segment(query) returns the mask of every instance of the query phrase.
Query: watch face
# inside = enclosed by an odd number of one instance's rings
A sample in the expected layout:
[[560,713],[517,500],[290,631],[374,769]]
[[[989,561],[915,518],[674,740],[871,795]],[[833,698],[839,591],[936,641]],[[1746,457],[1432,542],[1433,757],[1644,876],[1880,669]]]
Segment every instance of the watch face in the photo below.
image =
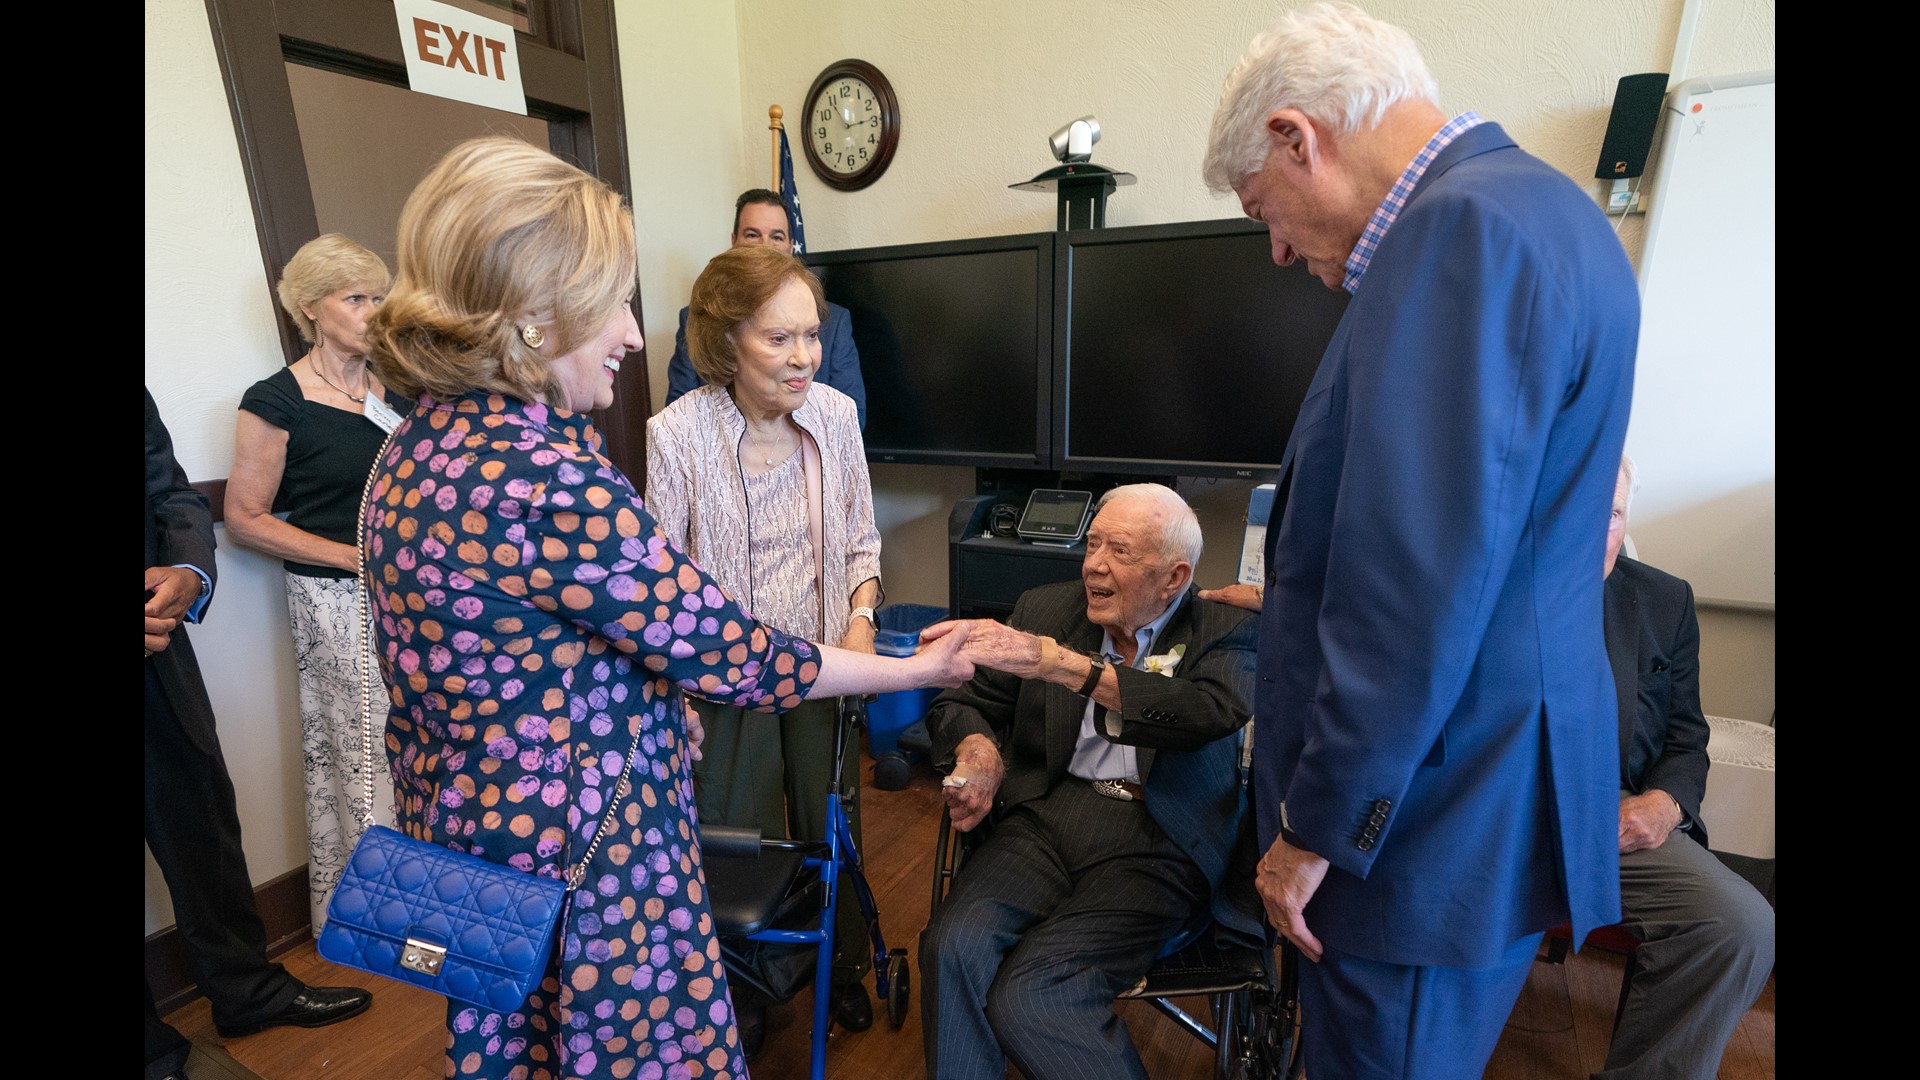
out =
[[868,166],[879,156],[882,143],[884,109],[872,86],[856,76],[845,75],[830,81],[818,92],[809,107],[807,134],[813,158],[829,172],[842,176],[852,176]]

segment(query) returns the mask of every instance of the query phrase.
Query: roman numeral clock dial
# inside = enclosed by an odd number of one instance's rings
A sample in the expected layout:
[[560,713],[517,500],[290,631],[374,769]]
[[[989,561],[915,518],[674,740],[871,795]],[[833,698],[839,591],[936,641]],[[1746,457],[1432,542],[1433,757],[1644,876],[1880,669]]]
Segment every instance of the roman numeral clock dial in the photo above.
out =
[[891,84],[878,69],[862,60],[846,59],[828,66],[816,79],[808,92],[804,136],[805,156],[817,177],[838,190],[857,190],[869,186],[883,174],[891,160],[899,138],[900,112]]

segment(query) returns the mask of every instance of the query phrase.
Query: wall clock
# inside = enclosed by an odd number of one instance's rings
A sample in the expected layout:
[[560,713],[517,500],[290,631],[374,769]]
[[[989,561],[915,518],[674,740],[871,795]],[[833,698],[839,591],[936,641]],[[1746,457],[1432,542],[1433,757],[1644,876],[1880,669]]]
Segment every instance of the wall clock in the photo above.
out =
[[840,190],[859,190],[872,184],[886,171],[897,145],[901,124],[898,103],[891,84],[875,66],[859,59],[844,59],[826,67],[814,81],[806,97],[805,155],[815,174],[826,184]]

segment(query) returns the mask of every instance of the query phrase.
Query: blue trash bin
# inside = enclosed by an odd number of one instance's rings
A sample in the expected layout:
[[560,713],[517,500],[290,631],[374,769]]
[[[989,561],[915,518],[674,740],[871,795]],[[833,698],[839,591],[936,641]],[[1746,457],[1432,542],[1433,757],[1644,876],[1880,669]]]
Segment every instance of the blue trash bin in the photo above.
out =
[[[904,766],[911,757],[897,746],[900,733],[922,718],[939,692],[938,687],[883,693],[867,706],[867,717],[870,755],[876,763],[876,776],[882,776],[881,762],[893,767],[885,770],[884,778],[891,781],[897,773],[904,788]],[[884,606],[876,612],[875,652],[881,656],[912,657],[918,645],[921,630],[948,617],[947,610],[936,606],[902,603]],[[881,788],[898,790],[889,783],[880,783]]]

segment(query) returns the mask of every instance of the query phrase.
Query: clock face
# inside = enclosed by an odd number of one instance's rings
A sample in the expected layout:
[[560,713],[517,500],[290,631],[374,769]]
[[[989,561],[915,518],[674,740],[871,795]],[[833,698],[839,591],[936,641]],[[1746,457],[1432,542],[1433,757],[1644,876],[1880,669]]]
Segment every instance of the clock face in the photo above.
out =
[[898,140],[900,117],[892,87],[877,69],[861,60],[844,60],[828,67],[815,81],[808,94],[804,138],[805,154],[816,175],[829,185],[842,190],[855,190],[873,183],[886,170]]
[[848,75],[833,80],[809,103],[809,137],[822,165],[831,172],[842,177],[851,176],[876,157],[879,149],[882,121],[879,101],[872,87],[861,79]]

